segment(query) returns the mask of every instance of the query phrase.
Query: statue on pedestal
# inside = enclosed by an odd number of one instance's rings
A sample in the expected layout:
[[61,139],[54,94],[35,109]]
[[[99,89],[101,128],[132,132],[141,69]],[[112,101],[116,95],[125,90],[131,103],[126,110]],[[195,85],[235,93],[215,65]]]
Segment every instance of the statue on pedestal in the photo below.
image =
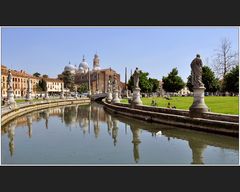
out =
[[[7,90],[7,101],[8,105],[12,105],[12,103],[15,107],[16,103],[14,99],[14,95],[13,84],[13,80],[10,68],[8,71],[7,84],[8,89]],[[9,107],[12,108],[12,106]]]
[[136,68],[133,75],[134,79],[134,88],[139,88],[139,81],[140,73],[141,71],[137,68]]
[[201,117],[201,114],[207,112],[208,112],[208,108],[205,103],[204,98],[204,94],[205,88],[203,83],[202,82],[202,65],[203,67],[202,61],[199,54],[197,54],[195,59],[191,62],[191,66],[190,64],[192,71],[191,69],[192,81],[193,89],[194,99],[193,103],[189,109],[190,111],[190,115],[193,117]]
[[109,76],[108,85],[107,91],[109,92],[113,91],[110,89],[112,89],[111,84],[111,80]]
[[108,84],[107,89],[107,101],[110,102],[111,102],[112,98],[112,87],[111,76],[109,76]]
[[137,68],[136,68],[133,75],[134,81],[133,96],[132,102],[131,102],[133,106],[136,105],[141,105],[142,103],[140,96],[140,90],[141,90],[139,86],[139,79],[141,71]]
[[12,76],[10,68],[8,71],[8,75],[7,80],[8,90],[12,89],[13,87],[13,83]]
[[204,84],[202,82],[202,59],[201,61],[200,56],[201,55],[197,54],[195,59],[191,62],[191,66],[192,72],[191,70],[192,78],[192,82],[193,88],[205,87],[204,86]]
[[32,90],[31,86],[32,88],[31,84],[31,81],[28,77],[27,82],[27,94],[26,98],[27,100],[31,100],[32,98],[31,96]]
[[114,74],[113,79],[113,96],[112,103],[120,103],[119,94],[118,85],[117,78],[116,74]]

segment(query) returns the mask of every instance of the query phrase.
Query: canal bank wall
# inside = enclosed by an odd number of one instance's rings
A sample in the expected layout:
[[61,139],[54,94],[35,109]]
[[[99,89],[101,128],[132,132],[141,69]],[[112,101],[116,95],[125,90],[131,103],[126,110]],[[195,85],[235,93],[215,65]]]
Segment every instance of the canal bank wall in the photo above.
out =
[[52,107],[69,105],[76,104],[88,104],[92,101],[88,98],[80,98],[78,99],[67,99],[47,100],[39,102],[30,102],[17,104],[16,106],[11,108],[11,109],[8,107],[2,107],[1,110],[1,126],[2,126],[8,122],[15,118],[23,115],[30,112],[43,109]]
[[155,107],[147,106],[135,106],[134,108],[129,104],[125,104],[121,103],[113,104],[107,103],[106,101],[102,101],[104,106],[104,109],[109,112],[123,115],[151,122],[154,122],[176,126],[183,128],[201,131],[214,133],[226,135],[235,137],[239,137],[239,115],[229,115],[213,113],[208,112],[203,114],[200,118],[195,118],[190,116],[188,110],[184,110],[164,108]]

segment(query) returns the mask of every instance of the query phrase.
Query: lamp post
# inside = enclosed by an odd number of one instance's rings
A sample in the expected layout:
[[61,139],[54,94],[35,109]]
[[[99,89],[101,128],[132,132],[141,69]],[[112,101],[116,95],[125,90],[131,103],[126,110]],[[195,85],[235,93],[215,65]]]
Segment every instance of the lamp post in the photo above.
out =
[[91,96],[91,84],[90,73],[90,69],[88,67],[88,86],[89,92],[89,96]]

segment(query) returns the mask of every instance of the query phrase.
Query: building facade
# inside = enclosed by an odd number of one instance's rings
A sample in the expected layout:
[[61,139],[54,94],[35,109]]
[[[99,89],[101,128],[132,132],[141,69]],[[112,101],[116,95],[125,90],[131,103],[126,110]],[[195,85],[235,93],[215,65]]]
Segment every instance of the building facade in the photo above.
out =
[[[36,87],[40,79],[41,78],[35,77],[29,74],[22,70],[18,71],[14,70],[11,70],[12,75],[13,79],[13,84],[14,96],[18,98],[21,97],[26,97],[27,91],[27,80],[30,79],[32,86],[32,96],[35,96],[37,92]],[[1,97],[7,97],[7,83],[8,69],[6,66],[2,65],[1,66]]]
[[[27,80],[30,79],[32,87],[32,95],[34,98],[37,94],[37,85],[41,79],[44,79],[46,82],[48,90],[48,92],[57,93],[61,92],[61,87],[63,83],[63,81],[58,79],[52,78],[48,78],[36,77],[25,72],[26,71],[21,70],[19,71],[15,70],[11,70],[11,72],[13,79],[13,83],[14,97],[17,98],[25,98],[27,94]],[[7,97],[7,88],[8,90],[7,83],[8,69],[6,66],[2,65],[1,65],[1,97],[3,98]]]
[[64,87],[63,83],[64,84],[62,80],[53,78],[44,78],[42,79],[46,81],[47,90],[50,94],[53,93],[53,94],[55,93],[57,94],[61,92],[62,90],[63,85]]
[[[123,89],[123,85],[120,81],[120,74],[119,74],[114,70],[110,68],[106,69],[101,69],[99,56],[95,53],[93,61],[93,66],[92,70],[90,70],[87,62],[86,62],[84,57],[78,68],[77,67],[76,65],[72,65],[69,61],[69,65],[65,66],[64,71],[64,72],[68,71],[75,75],[75,84],[79,85],[86,84],[88,84],[87,85],[89,89],[89,83],[90,85],[91,91],[92,94],[101,93],[106,93],[107,91],[107,87],[109,78],[112,79],[115,73],[116,75],[119,87],[119,91]],[[89,82],[89,76],[90,78],[90,83]]]

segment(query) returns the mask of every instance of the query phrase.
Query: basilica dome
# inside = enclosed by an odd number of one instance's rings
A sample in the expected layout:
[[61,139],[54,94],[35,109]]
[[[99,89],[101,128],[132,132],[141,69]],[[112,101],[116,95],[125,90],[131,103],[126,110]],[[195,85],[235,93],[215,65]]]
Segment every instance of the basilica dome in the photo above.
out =
[[79,68],[78,68],[81,73],[85,73],[88,72],[88,63],[86,62],[84,56],[83,59],[81,63],[79,64]]
[[65,66],[64,70],[65,72],[68,71],[72,73],[75,73],[76,69],[76,67],[74,65],[70,64],[70,61],[69,64],[66,66]]

